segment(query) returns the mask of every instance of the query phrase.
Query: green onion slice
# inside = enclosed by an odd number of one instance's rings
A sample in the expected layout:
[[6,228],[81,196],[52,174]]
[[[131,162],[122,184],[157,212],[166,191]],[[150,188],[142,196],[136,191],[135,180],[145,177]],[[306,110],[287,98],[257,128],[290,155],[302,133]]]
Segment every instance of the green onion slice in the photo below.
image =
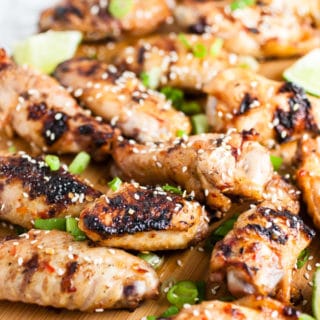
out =
[[34,224],[34,228],[44,230],[58,230],[65,231],[66,229],[66,219],[64,218],[58,218],[42,219],[38,218],[40,219],[35,219]]
[[122,181],[119,177],[115,177],[114,179],[109,182],[108,183],[109,189],[110,187],[112,191],[116,191],[119,190],[120,187],[122,183]]
[[302,313],[301,315],[300,313],[298,320],[317,320],[311,316],[307,314]]
[[59,170],[60,166],[60,160],[58,156],[52,155],[46,155],[45,157],[45,161],[46,163],[49,167],[51,171],[55,171]]
[[177,187],[167,184],[163,186],[162,185],[162,189],[167,192],[176,193],[174,194],[182,195],[183,193],[180,187]]
[[109,6],[108,10],[112,16],[118,19],[122,19],[124,17],[132,10],[134,3],[134,1],[132,0],[111,0]]
[[153,67],[149,72],[142,72],[140,75],[141,82],[142,82],[145,87],[153,89],[157,88],[159,86],[161,74],[161,69],[157,67]]
[[192,47],[187,38],[185,34],[181,33],[179,33],[178,36],[179,41],[188,49],[191,49]]
[[185,101],[180,105],[179,110],[181,111],[188,115],[194,115],[200,113],[202,110],[201,106],[196,102],[194,101],[189,102]]
[[196,302],[201,302],[205,299],[206,293],[206,285],[205,281],[197,281],[196,284],[198,291],[198,301]]
[[213,43],[210,48],[210,55],[214,57],[215,57],[219,54],[222,49],[224,42],[224,40],[220,38],[217,38]]
[[197,58],[205,58],[207,55],[208,54],[206,46],[204,44],[198,43],[199,44],[195,44],[192,49],[193,55]]
[[9,146],[8,150],[10,153],[14,153],[18,150],[17,149],[14,145],[10,145],[12,146]]
[[195,304],[199,299],[199,294],[198,289],[195,283],[191,281],[181,281],[179,282],[178,282],[170,288],[167,294],[167,300],[173,305],[179,308],[180,308],[185,304]]
[[179,313],[179,308],[173,305],[171,306],[161,314],[161,317],[165,317],[163,318],[169,317],[175,315]]
[[77,155],[73,160],[69,166],[69,172],[73,174],[80,174],[86,169],[89,164],[90,160],[90,155],[86,152],[84,150],[77,154]]
[[179,129],[178,131],[177,129],[176,136],[176,137],[181,138],[185,136],[188,136],[185,130]]
[[199,134],[208,132],[209,128],[208,120],[206,115],[204,114],[199,114],[192,116],[191,119],[193,129],[193,133],[195,134]]
[[168,86],[164,86],[166,87],[161,88],[160,92],[165,95],[166,98],[172,102],[173,106],[179,108],[179,106],[183,103],[184,99],[184,93],[182,90],[174,88]]
[[230,7],[231,11],[234,11],[238,9],[242,9],[247,7],[250,6],[254,5],[257,2],[254,0],[235,0],[231,2]]
[[72,217],[68,217],[67,219],[66,217],[66,231],[69,233],[73,236],[75,240],[80,241],[86,240],[86,236],[84,232],[78,227],[78,221],[77,219]]
[[310,253],[310,251],[306,248],[303,250],[302,250],[297,259],[297,268],[300,269],[303,267],[308,260]]
[[144,260],[151,265],[154,269],[158,269],[163,263],[164,262],[164,258],[159,256],[154,253],[150,252],[148,253],[144,253],[142,252],[138,254],[138,257]]
[[280,168],[283,162],[283,159],[280,157],[274,155],[270,155],[270,160],[272,164],[275,171],[278,171]]
[[148,316],[147,315],[146,320],[157,320],[157,316]]

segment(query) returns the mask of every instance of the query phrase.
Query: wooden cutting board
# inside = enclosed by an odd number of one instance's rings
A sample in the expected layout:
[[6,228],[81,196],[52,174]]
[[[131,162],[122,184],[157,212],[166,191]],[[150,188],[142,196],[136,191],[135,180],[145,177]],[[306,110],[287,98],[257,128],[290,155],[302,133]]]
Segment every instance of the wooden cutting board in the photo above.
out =
[[[67,319],[74,320],[118,319],[125,320],[137,320],[149,315],[159,315],[169,306],[163,294],[158,300],[145,302],[133,312],[125,311],[106,311],[102,313],[84,313],[41,307],[19,303],[5,302],[0,302],[0,320],[16,319],[35,320]],[[195,247],[184,251],[169,252],[164,253],[165,263],[158,271],[162,283],[162,287],[166,287],[171,281],[184,280],[188,279],[193,280],[206,280],[210,256],[210,252],[206,252],[203,248],[203,243]],[[301,291],[304,300],[302,308],[305,312],[310,312],[311,290],[310,282],[315,268],[315,264],[320,262],[320,240],[318,233],[311,246],[311,254],[310,259],[306,265],[300,270],[295,271],[294,276],[294,286],[297,292]],[[107,172],[105,168],[107,164],[93,165],[86,171],[84,175],[95,184],[98,189],[105,190],[108,179]],[[290,65],[292,61],[284,61],[268,62],[263,64],[260,72],[266,76],[275,79],[280,79],[283,69]],[[8,145],[12,141],[18,150],[25,150],[31,152],[26,145],[19,139],[8,139],[3,133],[0,137],[0,149],[8,151]],[[223,288],[216,288],[217,294],[213,295],[211,288],[207,288],[207,298],[218,298],[226,294]],[[0,236],[10,233],[10,229],[0,225]],[[71,161],[67,157],[66,162]],[[211,227],[213,228],[218,224],[217,223]]]

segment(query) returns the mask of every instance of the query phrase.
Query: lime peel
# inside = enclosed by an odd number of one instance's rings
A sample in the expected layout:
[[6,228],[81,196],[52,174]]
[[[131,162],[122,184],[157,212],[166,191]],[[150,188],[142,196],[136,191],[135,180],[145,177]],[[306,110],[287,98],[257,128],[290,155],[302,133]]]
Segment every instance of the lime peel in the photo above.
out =
[[13,52],[13,57],[17,64],[22,65],[26,64],[31,66],[46,74],[52,73],[58,64],[73,57],[82,38],[81,32],[75,31],[50,31],[34,35],[33,35],[15,45]]
[[287,69],[284,71],[283,76],[286,80],[294,83],[302,87],[308,93],[316,96],[320,96],[320,72],[319,74],[320,66],[320,49],[318,48],[313,50],[303,57],[297,61]]

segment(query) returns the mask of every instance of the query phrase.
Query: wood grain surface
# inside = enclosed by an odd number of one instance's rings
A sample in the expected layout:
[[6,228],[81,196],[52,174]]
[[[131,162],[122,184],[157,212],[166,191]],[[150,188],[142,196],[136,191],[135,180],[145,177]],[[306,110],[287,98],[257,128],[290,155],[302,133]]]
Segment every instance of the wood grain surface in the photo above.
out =
[[[87,313],[73,312],[18,303],[6,302],[7,301],[0,302],[0,320],[16,319],[37,320],[65,319],[76,320],[116,319],[114,320],[136,320],[148,315],[160,315],[162,311],[169,307],[163,294],[159,300],[146,302],[133,312],[125,311],[106,311],[102,313]],[[165,260],[164,264],[158,271],[163,287],[167,286],[172,281],[189,279],[194,280],[206,280],[210,256],[210,252],[205,251],[202,244],[188,250],[169,253],[164,253]],[[318,233],[311,246],[311,260],[300,270],[294,271],[294,286],[297,293],[301,290],[304,302],[303,310],[310,311],[311,291],[310,283],[314,269],[315,263],[320,262],[320,242]],[[105,190],[108,179],[106,168],[107,163],[92,166],[87,170],[84,175],[95,184],[98,189]],[[261,73],[271,78],[277,79],[281,78],[282,70],[292,63],[292,61],[277,61],[264,63],[261,68]],[[18,139],[8,139],[3,133],[0,137],[0,149],[4,150],[8,150],[8,144],[12,143],[20,150],[32,151]],[[214,296],[210,287],[207,290],[207,299],[222,296],[226,294],[222,287],[217,289],[217,294]],[[0,231],[0,235],[2,236],[11,232],[8,228],[1,226]],[[64,161],[69,162],[70,158],[65,158]],[[213,229],[217,224],[211,226]]]

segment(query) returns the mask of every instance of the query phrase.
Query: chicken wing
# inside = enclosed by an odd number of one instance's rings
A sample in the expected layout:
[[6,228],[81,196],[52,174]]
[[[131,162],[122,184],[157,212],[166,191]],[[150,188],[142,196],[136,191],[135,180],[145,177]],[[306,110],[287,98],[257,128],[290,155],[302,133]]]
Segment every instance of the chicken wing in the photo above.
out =
[[82,32],[85,40],[90,41],[119,38],[125,33],[129,33],[137,35],[145,34],[153,31],[171,15],[169,8],[165,0],[138,0],[128,1],[118,4],[112,4],[111,1],[97,0],[62,0],[57,5],[42,12],[39,23],[39,27],[41,31],[54,30],[78,30]]
[[320,139],[318,136],[316,139],[312,139],[302,140],[299,149],[299,160],[300,164],[296,173],[296,180],[298,185],[302,192],[303,199],[307,205],[308,214],[312,217],[314,224],[317,228],[320,228],[320,184],[320,176],[319,172],[320,164]]
[[238,54],[251,55],[257,57],[287,57],[304,54],[320,45],[318,24],[320,7],[318,0],[313,0],[305,1],[301,7],[301,1],[281,0],[268,0],[252,2],[256,4],[236,8],[229,2],[226,6],[217,5],[215,1],[209,1],[185,0],[177,6],[174,13],[178,24],[187,28],[191,32],[198,34],[203,34],[208,33],[222,38],[225,42],[225,47],[229,50]]
[[227,52],[218,38],[211,35],[202,36],[186,34],[173,34],[156,36],[138,40],[134,46],[130,46],[123,50],[118,56],[115,63],[121,68],[132,71],[137,74],[145,73],[154,80],[154,87],[167,85],[174,87],[178,87],[192,91],[200,91],[204,85],[212,80],[218,72],[226,68],[242,64],[244,57],[239,57],[233,53]]
[[285,305],[280,302],[267,297],[257,296],[247,296],[249,297],[232,302],[225,302],[216,300],[212,301],[205,301],[200,304],[186,307],[181,310],[178,315],[164,319],[181,320],[210,320],[214,319],[225,320],[268,320],[272,319],[287,320],[298,320],[300,313],[289,305]]
[[264,202],[259,205],[248,210],[240,215],[234,226],[232,231],[227,234],[224,239],[217,243],[212,253],[210,267],[210,277],[211,281],[221,281],[226,278],[229,291],[236,297],[251,294],[272,295],[276,295],[278,299],[288,302],[290,299],[290,290],[292,274],[292,270],[301,251],[309,245],[315,233],[313,230],[306,226],[299,216],[289,211],[285,210],[279,211],[272,202]]
[[205,210],[199,203],[185,199],[181,196],[172,193],[168,193],[159,188],[146,187],[125,183],[118,191],[111,193],[109,197],[103,196],[99,199],[90,205],[82,212],[80,217],[79,226],[86,234],[91,239],[105,246],[144,251],[183,249],[202,240],[207,235],[209,219]]
[[49,218],[64,217],[68,215],[79,216],[80,212],[84,209],[87,203],[99,197],[101,193],[67,172],[63,169],[56,171],[51,171],[47,164],[41,159],[35,159],[25,154],[9,156],[0,156],[0,219],[8,221],[26,228],[32,228],[34,219],[39,218]]
[[11,61],[4,51],[0,49],[0,112],[4,121],[4,125],[11,126],[18,135],[27,141],[33,146],[46,152],[67,153],[77,153],[84,150],[92,154],[93,157],[99,160],[104,159],[110,152],[112,145],[118,134],[118,131],[88,115],[76,102],[67,91],[58,84],[55,79],[45,75],[40,74],[30,68],[18,66]]
[[97,61],[84,58],[78,59],[71,59],[59,65],[55,72],[55,76],[61,84],[73,90],[73,94],[87,107],[97,115],[108,121],[114,122],[122,131],[125,136],[136,139],[141,142],[168,140],[176,137],[178,131],[182,130],[189,134],[191,130],[190,120],[183,113],[175,110],[172,106],[170,102],[165,100],[164,96],[143,86],[139,79],[131,72],[119,72],[114,66],[105,64]]
[[320,133],[320,100],[314,97],[308,96],[301,87],[289,82],[281,82],[270,80],[253,72],[242,69],[231,68],[220,72],[213,81],[203,89],[211,95],[207,104],[207,113],[209,121],[215,132],[225,132],[230,128],[235,128],[240,131],[254,128],[259,134],[259,141],[264,144],[271,147],[278,143],[282,143],[294,140],[300,137],[305,133],[313,135]]
[[270,182],[275,176],[268,151],[254,140],[254,136],[250,131],[240,134],[232,132],[225,135],[221,134],[207,134],[192,136],[188,140],[178,139],[173,142],[143,145],[133,144],[126,141],[119,141],[113,152],[116,167],[113,174],[121,174],[128,180],[133,179],[139,183],[152,185],[170,183],[179,185],[190,193],[194,194],[197,200],[206,202],[210,207],[225,211],[230,208],[231,200],[228,196],[239,196],[257,200],[261,200],[266,196],[265,192]]
[[78,309],[82,311],[103,311],[103,309],[126,308],[132,309],[138,306],[141,301],[147,298],[153,298],[157,296],[159,282],[158,277],[152,267],[142,260],[121,250],[93,247],[84,242],[74,241],[72,237],[63,231],[50,231],[32,230],[22,235],[19,239],[5,240],[0,243],[0,300],[18,301],[73,310]]

